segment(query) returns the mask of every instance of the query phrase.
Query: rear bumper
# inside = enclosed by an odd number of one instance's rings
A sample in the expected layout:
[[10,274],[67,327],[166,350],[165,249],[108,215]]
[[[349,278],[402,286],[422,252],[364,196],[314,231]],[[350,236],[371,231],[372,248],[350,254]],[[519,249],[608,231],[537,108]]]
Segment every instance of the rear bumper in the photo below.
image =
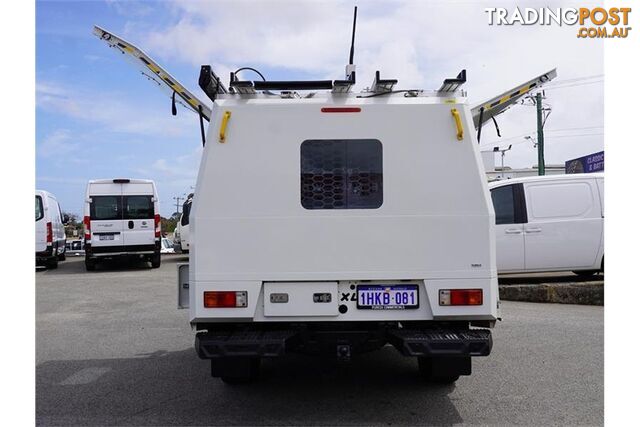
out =
[[90,257],[124,256],[128,255],[151,254],[160,251],[160,242],[156,242],[155,244],[145,245],[126,245],[104,246],[93,246],[90,244],[85,244],[85,254]]
[[435,329],[426,329],[358,330],[349,331],[343,330],[298,330],[206,332],[199,332],[195,338],[195,350],[201,359],[213,359],[221,357],[277,357],[289,352],[335,353],[337,347],[348,346],[351,352],[355,353],[368,351],[379,348],[389,342],[402,354],[406,356],[468,357],[475,356],[488,356],[492,348],[491,330],[483,329],[433,328]]
[[36,263],[42,263],[54,256],[53,253],[53,246],[47,246],[47,249],[44,251],[36,252]]

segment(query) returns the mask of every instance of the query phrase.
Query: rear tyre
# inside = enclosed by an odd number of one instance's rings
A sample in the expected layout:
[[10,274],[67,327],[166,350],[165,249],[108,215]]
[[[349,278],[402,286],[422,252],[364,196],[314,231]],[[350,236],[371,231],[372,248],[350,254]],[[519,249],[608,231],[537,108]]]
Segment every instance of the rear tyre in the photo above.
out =
[[580,277],[585,278],[587,278],[593,276],[599,272],[599,270],[584,270],[582,271],[574,271],[572,272]]
[[423,357],[418,357],[418,364],[420,375],[425,381],[440,384],[450,384],[454,383],[459,379],[460,375],[469,375],[471,372],[471,361],[470,357],[451,358]]
[[64,253],[58,255],[58,260],[61,261],[65,261],[66,259],[66,252],[62,252]]
[[243,384],[249,383],[258,378],[260,367],[260,358],[238,357],[222,357],[224,358],[211,359],[212,377],[220,377],[223,382],[230,385]]
[[159,268],[161,264],[161,256],[159,252],[158,253],[154,253],[154,254],[151,259],[151,267],[154,268]]
[[53,257],[48,260],[47,259],[46,265],[47,269],[57,269],[58,265],[58,257],[54,255]]
[[85,266],[87,271],[94,271],[96,268],[96,261],[87,257],[86,259],[85,257]]

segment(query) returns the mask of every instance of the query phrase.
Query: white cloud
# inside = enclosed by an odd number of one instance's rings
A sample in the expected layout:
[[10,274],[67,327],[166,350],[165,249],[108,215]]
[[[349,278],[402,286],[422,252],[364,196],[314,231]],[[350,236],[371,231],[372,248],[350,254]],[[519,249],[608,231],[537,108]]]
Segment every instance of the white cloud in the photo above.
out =
[[71,132],[65,129],[59,129],[46,136],[37,146],[37,154],[43,157],[49,157],[62,158],[66,155],[78,149],[78,144],[71,141]]
[[166,136],[179,137],[192,134],[194,123],[194,115],[186,112],[175,117],[167,117],[168,113],[158,115],[157,106],[148,108],[139,98],[136,102],[131,102],[131,95],[114,91],[108,92],[95,91],[77,87],[71,88],[64,84],[56,82],[39,80],[36,85],[36,107],[55,114],[59,114],[85,122],[102,126],[104,131],[115,132],[121,132],[146,136]]

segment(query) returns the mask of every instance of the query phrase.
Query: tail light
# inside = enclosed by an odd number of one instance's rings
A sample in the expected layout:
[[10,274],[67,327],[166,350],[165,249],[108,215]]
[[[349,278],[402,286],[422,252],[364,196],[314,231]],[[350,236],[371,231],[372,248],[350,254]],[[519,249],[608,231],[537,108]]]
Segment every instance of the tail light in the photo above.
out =
[[227,308],[232,307],[237,308],[247,307],[247,291],[204,291],[204,307],[209,308]]
[[46,225],[46,240],[47,244],[52,244],[53,240],[52,222],[47,222]]
[[441,289],[439,292],[439,306],[458,306],[481,305],[483,304],[483,293],[482,289]]
[[160,238],[161,236],[161,221],[159,213],[154,215],[155,231],[155,236],[156,238]]
[[91,232],[90,223],[90,216],[84,216],[83,222],[84,228],[85,241],[87,241],[91,240]]

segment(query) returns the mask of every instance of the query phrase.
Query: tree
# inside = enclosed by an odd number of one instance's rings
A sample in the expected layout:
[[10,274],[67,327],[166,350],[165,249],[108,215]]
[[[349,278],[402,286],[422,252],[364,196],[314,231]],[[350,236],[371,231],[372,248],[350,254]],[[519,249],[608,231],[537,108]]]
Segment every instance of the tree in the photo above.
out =
[[167,218],[161,217],[161,224],[162,232],[165,233],[173,233],[176,227],[177,223],[177,219],[176,219],[173,214],[171,218]]
[[[67,237],[78,238],[82,236],[83,230],[83,226],[82,222],[78,222],[78,215],[71,213],[63,212],[63,216],[67,216],[69,221],[65,225],[65,233]],[[75,235],[74,233],[75,230]]]

